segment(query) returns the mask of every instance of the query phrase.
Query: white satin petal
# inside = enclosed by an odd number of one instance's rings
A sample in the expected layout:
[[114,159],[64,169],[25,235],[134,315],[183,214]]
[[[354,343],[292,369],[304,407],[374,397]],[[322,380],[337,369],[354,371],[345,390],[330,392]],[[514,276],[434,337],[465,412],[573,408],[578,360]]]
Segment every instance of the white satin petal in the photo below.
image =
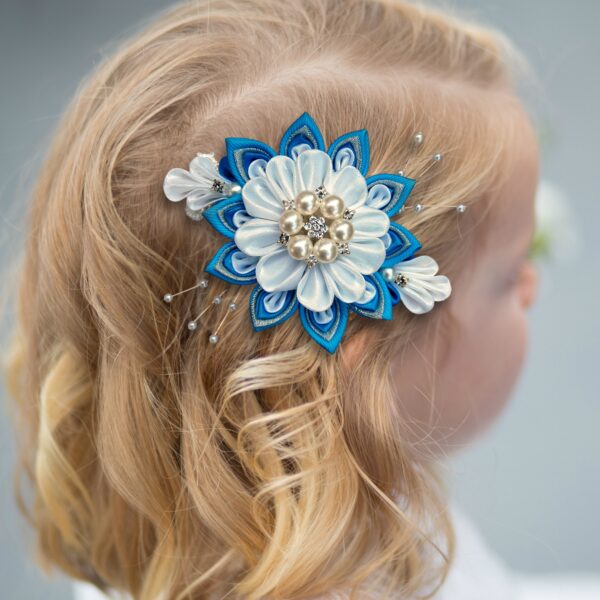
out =
[[432,298],[437,302],[445,300],[451,295],[451,285],[449,280],[446,276],[438,275],[425,279],[417,280],[420,285],[431,294]]
[[356,302],[361,299],[365,291],[366,283],[363,276],[354,268],[350,265],[337,260],[331,263],[322,265],[322,268],[335,295],[342,301],[348,303]]
[[376,290],[373,284],[366,280],[365,281],[366,285],[363,293],[361,297],[357,302],[360,304],[365,304],[369,302],[374,298],[376,294]]
[[352,224],[354,229],[354,238],[374,237],[378,238],[383,236],[388,232],[390,223],[389,217],[385,212],[365,206],[358,208],[352,220]]
[[186,202],[187,206],[192,210],[199,210],[214,200],[222,199],[224,195],[209,188],[208,190],[204,188],[196,188],[188,194]]
[[199,181],[195,178],[186,170],[179,168],[174,168],[169,171],[165,177],[163,184],[163,189],[166,197],[170,200],[175,202],[183,200],[193,190],[200,187]]
[[246,254],[253,256],[263,256],[280,248],[278,241],[280,235],[280,231],[278,223],[258,218],[254,218],[242,225],[235,233],[235,244]]
[[251,216],[278,222],[280,216],[284,209],[280,200],[273,190],[267,178],[263,176],[258,176],[249,180],[242,189],[242,197],[246,210]]
[[383,242],[377,238],[366,238],[364,239],[353,240],[349,243],[350,255],[339,255],[336,262],[343,262],[363,274],[371,274],[377,271],[381,266],[385,258],[385,248]]
[[213,178],[217,178],[225,180],[218,172],[218,164],[213,156],[204,154],[198,154],[190,163],[189,168],[192,175],[199,179],[203,179],[212,183]]
[[295,184],[298,192],[305,190],[314,191],[317,187],[322,186],[332,172],[332,166],[331,159],[327,153],[317,149],[306,150],[299,154],[296,160],[296,175]]
[[355,209],[365,204],[367,196],[367,187],[366,180],[357,168],[353,166],[345,166],[339,171],[331,171],[324,183],[325,187],[329,193],[341,197],[344,201],[346,208]]
[[290,157],[282,155],[277,155],[269,160],[266,166],[266,176],[272,189],[279,198],[281,204],[285,200],[293,200],[297,195],[294,181],[295,167],[295,163]]
[[297,292],[298,302],[308,309],[316,312],[323,311],[330,307],[334,300],[334,292],[328,280],[325,276],[322,270],[322,265],[318,264],[311,268],[306,270],[298,285]]
[[306,268],[306,262],[297,260],[290,257],[286,248],[280,246],[278,249],[260,258],[256,267],[256,274],[257,280],[261,287],[268,292],[285,291],[296,289]]
[[394,268],[394,272],[397,274],[404,273],[410,277],[411,275],[418,276],[432,276],[437,274],[439,268],[437,262],[431,257],[423,255],[397,264]]
[[399,287],[400,296],[403,303],[409,311],[415,314],[423,314],[428,312],[434,308],[434,300],[431,294],[417,284],[415,285],[410,280],[405,287]]

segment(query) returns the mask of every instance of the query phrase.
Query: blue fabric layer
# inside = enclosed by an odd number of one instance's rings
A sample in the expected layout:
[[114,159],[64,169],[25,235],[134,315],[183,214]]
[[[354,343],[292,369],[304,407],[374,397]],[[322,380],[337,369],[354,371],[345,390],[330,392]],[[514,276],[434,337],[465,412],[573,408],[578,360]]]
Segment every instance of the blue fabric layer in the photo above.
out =
[[230,137],[225,139],[229,168],[233,175],[235,180],[241,185],[250,179],[248,172],[249,165],[256,159],[263,159],[267,161],[275,155],[275,151],[268,145],[262,142],[256,140],[245,138]]
[[305,111],[300,117],[293,122],[283,135],[280,143],[279,154],[288,156],[294,158],[292,152],[293,148],[302,144],[306,144],[313,149],[325,150],[325,146],[322,135],[318,127],[310,115]]
[[252,323],[255,330],[260,331],[281,324],[294,314],[298,308],[298,304],[295,291],[279,292],[267,292],[258,285],[252,290],[249,303]]
[[335,298],[330,310],[332,318],[321,319],[322,313],[316,313],[307,309],[303,305],[299,308],[301,322],[304,328],[313,340],[331,353],[335,352],[343,336],[348,320],[348,305]]
[[377,184],[382,184],[389,188],[391,196],[387,206],[377,207],[386,212],[390,218],[397,214],[404,205],[412,190],[415,184],[415,180],[396,174],[391,174],[384,173],[371,176],[366,179],[368,190]]
[[367,130],[363,129],[345,134],[335,140],[328,149],[328,153],[335,166],[336,160],[336,156],[343,148],[350,148],[354,155],[354,166],[360,171],[363,176],[367,175],[370,159],[370,147]]
[[[256,283],[255,263],[257,262],[255,258],[249,257],[240,251],[234,242],[228,242],[222,246],[207,266],[205,270],[210,274],[228,282],[240,285],[252,284]],[[254,263],[254,266],[248,267],[243,270],[236,268],[236,264],[244,263],[249,264]]]
[[219,161],[218,166],[218,170],[220,175],[224,177],[230,181],[235,181],[236,179],[235,175],[234,175],[229,166],[229,158],[226,153]]
[[350,309],[363,316],[375,319],[392,320],[392,300],[386,284],[387,283],[379,273],[371,275],[364,275],[367,285],[371,284],[375,290],[375,295],[368,303],[362,304],[355,303],[350,305]]
[[240,193],[229,197],[214,204],[204,211],[203,216],[217,231],[228,238],[233,239],[237,228],[234,221],[235,214],[241,211],[245,212],[245,207]]
[[391,267],[402,261],[410,258],[421,248],[421,244],[411,232],[401,225],[391,221],[388,233],[391,241],[390,245],[386,248],[386,257],[380,269]]

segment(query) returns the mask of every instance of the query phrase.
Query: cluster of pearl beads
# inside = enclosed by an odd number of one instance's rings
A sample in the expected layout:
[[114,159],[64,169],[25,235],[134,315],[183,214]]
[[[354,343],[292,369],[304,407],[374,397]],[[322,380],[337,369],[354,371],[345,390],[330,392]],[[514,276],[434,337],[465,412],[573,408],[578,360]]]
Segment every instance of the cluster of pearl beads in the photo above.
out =
[[[279,224],[281,232],[280,242],[287,247],[289,255],[296,260],[304,260],[310,268],[318,263],[332,263],[340,253],[349,254],[348,243],[353,238],[354,230],[351,222],[354,212],[346,208],[342,198],[328,193],[322,186],[313,191],[308,190],[300,192],[294,200],[286,203],[286,208],[280,217]],[[308,235],[301,234],[302,230],[306,230]]]

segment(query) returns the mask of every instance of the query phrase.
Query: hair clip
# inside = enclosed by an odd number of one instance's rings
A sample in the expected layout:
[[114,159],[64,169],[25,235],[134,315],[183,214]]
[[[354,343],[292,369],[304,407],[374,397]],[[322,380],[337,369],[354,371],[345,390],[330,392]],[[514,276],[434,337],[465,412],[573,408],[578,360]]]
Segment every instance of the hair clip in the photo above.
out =
[[[226,154],[218,161],[211,154],[199,154],[191,161],[189,172],[179,168],[169,170],[164,181],[164,193],[169,200],[176,202],[186,199],[186,213],[195,220],[203,218],[227,239],[206,267],[205,272],[233,284],[255,286],[250,295],[250,318],[256,332],[276,326],[298,313],[301,324],[314,341],[333,353],[342,339],[350,311],[369,318],[391,320],[393,306],[402,303],[411,313],[422,314],[431,310],[434,304],[449,297],[452,288],[447,277],[439,275],[437,261],[427,256],[414,256],[422,247],[411,231],[390,219],[400,212],[415,184],[415,180],[399,174],[381,173],[367,176],[370,155],[368,132],[364,129],[344,134],[326,147],[321,132],[309,114],[304,112],[284,133],[277,151],[261,141],[234,137],[225,138]],[[424,135],[418,132],[413,139],[416,145],[423,143]],[[176,294],[168,294],[163,298],[172,300]]]

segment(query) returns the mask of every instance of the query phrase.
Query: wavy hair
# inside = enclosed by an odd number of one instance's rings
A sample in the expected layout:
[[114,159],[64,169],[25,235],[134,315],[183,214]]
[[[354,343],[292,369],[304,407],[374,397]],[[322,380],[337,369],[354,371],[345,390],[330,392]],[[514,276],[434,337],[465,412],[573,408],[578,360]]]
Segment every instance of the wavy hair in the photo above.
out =
[[[42,563],[99,586],[127,591],[136,599],[307,598],[342,589],[361,599],[377,589],[381,597],[427,595],[443,581],[452,557],[452,530],[433,462],[409,444],[399,391],[390,384],[390,356],[419,334],[433,335],[449,310],[443,305],[427,317],[415,318],[398,309],[392,322],[352,319],[340,351],[331,356],[312,342],[293,318],[274,330],[255,334],[244,309],[231,314],[214,347],[203,334],[188,332],[186,322],[197,310],[198,297],[190,293],[168,307],[161,300],[165,292],[189,287],[221,242],[210,227],[193,222],[163,197],[162,181],[169,168],[186,165],[198,150],[224,154],[225,136],[248,136],[273,144],[296,116],[308,110],[329,142],[342,133],[364,127],[370,132],[372,172],[403,170],[418,181],[411,199],[431,207],[421,213],[404,212],[402,219],[452,279],[458,278],[475,241],[476,209],[458,219],[447,204],[483,205],[500,183],[512,132],[511,106],[516,105],[507,44],[494,32],[397,0],[200,0],[178,6],[163,14],[106,60],[79,90],[60,123],[36,185],[27,217],[27,239],[18,270],[17,318],[5,364],[6,381],[17,411],[22,473],[29,476],[26,511],[34,527]],[[409,142],[417,130],[425,132],[425,142],[416,148]],[[360,336],[361,347],[349,360],[348,343]],[[222,319],[228,307],[215,305],[210,319]],[[445,160],[431,168],[431,156],[441,149]],[[250,290],[238,288],[238,303],[244,306]],[[215,291],[226,291],[227,284],[215,280]]]

